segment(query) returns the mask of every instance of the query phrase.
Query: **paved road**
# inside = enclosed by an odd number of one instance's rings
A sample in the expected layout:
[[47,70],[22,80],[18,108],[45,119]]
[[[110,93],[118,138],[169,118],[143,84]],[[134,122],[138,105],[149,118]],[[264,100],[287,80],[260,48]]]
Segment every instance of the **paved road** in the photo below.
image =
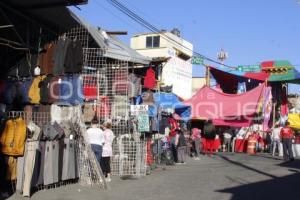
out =
[[[121,180],[115,176],[106,191],[93,188],[87,188],[77,185],[73,185],[56,189],[43,191],[34,194],[32,199],[55,200],[86,200],[90,199],[97,200],[101,199],[106,200],[179,200],[183,199],[192,200],[246,200],[269,199],[273,200],[294,199],[300,199],[300,160],[283,165],[281,160],[272,158],[265,155],[254,156],[250,156],[243,154],[220,154],[213,157],[202,157],[200,161],[189,160],[186,165],[178,165],[170,167],[165,170],[160,169],[153,171],[151,175],[135,180]],[[9,199],[17,199],[14,196]]]

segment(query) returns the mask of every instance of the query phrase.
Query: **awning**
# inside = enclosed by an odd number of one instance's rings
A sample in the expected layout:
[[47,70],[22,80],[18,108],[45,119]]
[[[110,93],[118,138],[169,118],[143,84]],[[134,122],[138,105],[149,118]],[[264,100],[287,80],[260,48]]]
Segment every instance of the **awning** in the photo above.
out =
[[91,25],[87,22],[80,18],[74,14],[73,14],[76,19],[81,25],[87,29],[91,36],[99,46],[101,49],[105,50],[103,56],[106,57],[114,59],[126,61],[134,63],[143,64],[148,64],[151,62],[151,58],[143,56],[115,37],[111,35],[105,35],[106,33],[103,34],[102,31],[106,32],[104,31],[106,30],[99,29]]
[[262,93],[266,85],[262,84],[254,89],[242,94],[226,94],[215,90],[206,86],[201,89],[190,99],[184,102],[185,105],[191,106],[191,119],[224,119],[229,120],[231,116],[233,120],[234,119],[239,116],[252,116],[257,113],[258,107]]
[[0,27],[1,25],[0,34],[0,51],[1,69],[3,74],[26,54],[24,48],[29,48],[31,53],[37,53],[39,40],[43,43],[54,39],[61,34],[78,25],[78,23],[71,13],[65,6],[87,3],[87,0],[2,0],[0,3]]
[[173,110],[176,113],[180,116],[182,120],[187,120],[190,118],[191,110],[190,106],[183,104],[178,98],[175,94],[171,93],[154,93],[154,100],[155,104],[154,105],[149,107],[150,108],[149,113],[154,116],[155,115],[157,114],[158,110],[163,111]]

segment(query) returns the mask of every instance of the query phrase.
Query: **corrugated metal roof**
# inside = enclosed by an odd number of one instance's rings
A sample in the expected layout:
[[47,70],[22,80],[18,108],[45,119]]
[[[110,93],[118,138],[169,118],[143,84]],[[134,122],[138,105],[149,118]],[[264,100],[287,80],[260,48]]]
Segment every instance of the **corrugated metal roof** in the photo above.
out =
[[73,13],[73,17],[84,27],[86,28],[92,37],[95,41],[101,48],[105,49],[104,56],[110,58],[120,60],[122,60],[134,63],[143,64],[149,64],[151,60],[151,58],[150,57],[146,57],[140,54],[123,42],[121,41],[116,37],[108,34],[106,38],[102,32],[103,30],[90,25],[89,23],[83,20],[77,16]]

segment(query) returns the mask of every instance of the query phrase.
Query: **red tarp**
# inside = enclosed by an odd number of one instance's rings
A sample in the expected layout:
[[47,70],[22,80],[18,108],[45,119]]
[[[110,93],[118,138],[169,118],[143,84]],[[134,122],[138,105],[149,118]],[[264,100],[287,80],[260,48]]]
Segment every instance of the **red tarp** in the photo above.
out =
[[190,99],[184,102],[187,105],[191,106],[191,119],[216,119],[237,120],[234,118],[230,118],[228,117],[247,116],[253,116],[257,111],[258,104],[263,91],[266,85],[262,84],[254,89],[242,94],[227,94],[220,92],[214,90],[206,86],[202,88]]
[[215,119],[213,120],[213,124],[216,126],[225,126],[242,127],[249,127],[251,125],[252,121],[252,117],[247,118],[249,119],[232,120]]

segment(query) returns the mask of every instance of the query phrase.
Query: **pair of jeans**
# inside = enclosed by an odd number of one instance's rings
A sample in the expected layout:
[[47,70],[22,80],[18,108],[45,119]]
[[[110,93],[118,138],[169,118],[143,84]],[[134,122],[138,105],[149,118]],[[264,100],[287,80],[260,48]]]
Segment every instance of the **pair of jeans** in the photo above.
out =
[[201,139],[196,139],[194,140],[195,146],[195,156],[198,157],[200,156],[200,151]]
[[180,163],[184,163],[186,159],[186,151],[185,153],[186,149],[186,146],[182,146],[177,148],[178,156],[178,162]]
[[280,139],[274,139],[272,146],[272,155],[275,156],[276,148],[277,148],[279,152],[280,143]]
[[282,139],[283,147],[283,152],[284,160],[286,161],[294,159],[292,148],[292,139],[290,138],[284,138]]
[[100,166],[101,166],[102,151],[103,150],[101,145],[95,144],[91,144],[91,147],[93,151]]

